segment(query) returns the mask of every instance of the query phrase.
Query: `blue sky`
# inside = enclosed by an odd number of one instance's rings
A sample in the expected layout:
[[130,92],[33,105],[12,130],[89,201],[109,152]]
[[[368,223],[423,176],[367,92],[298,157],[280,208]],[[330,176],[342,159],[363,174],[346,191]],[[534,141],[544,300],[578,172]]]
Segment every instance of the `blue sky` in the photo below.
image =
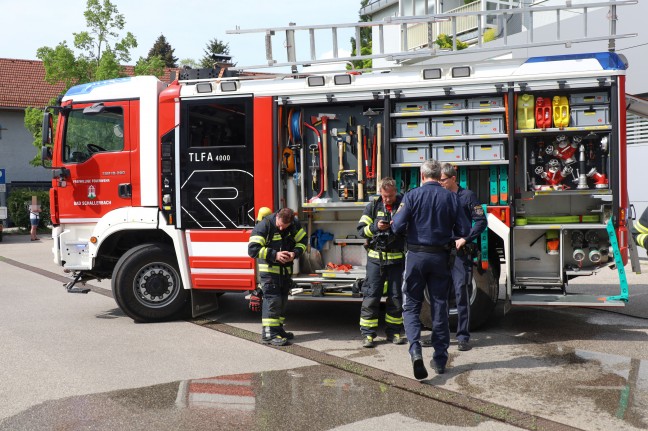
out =
[[[288,0],[173,0],[140,1],[132,0],[111,0],[126,19],[126,30],[134,34],[140,46],[131,52],[133,65],[140,56],[145,56],[159,35],[163,34],[175,50],[175,56],[181,59],[187,58],[200,59],[207,42],[214,37],[229,44],[231,53],[239,66],[263,64],[265,60],[264,34],[242,35],[228,35],[225,30],[231,30],[238,26],[242,29],[251,29],[287,26],[291,22],[302,25],[351,23],[358,21],[359,0],[328,0],[320,1]],[[64,40],[72,47],[73,33],[86,30],[84,13],[87,0],[68,0],[64,2],[56,2],[41,0],[0,0],[0,14],[3,18],[0,27],[0,58],[36,59],[36,50],[43,46],[53,47]],[[318,31],[316,35],[318,59],[331,51],[331,34]],[[285,59],[283,36],[277,36],[273,50],[276,58]],[[340,49],[350,49],[348,40],[352,33],[339,32],[338,38]],[[309,43],[307,39],[298,39],[297,46],[303,57],[308,59]]]

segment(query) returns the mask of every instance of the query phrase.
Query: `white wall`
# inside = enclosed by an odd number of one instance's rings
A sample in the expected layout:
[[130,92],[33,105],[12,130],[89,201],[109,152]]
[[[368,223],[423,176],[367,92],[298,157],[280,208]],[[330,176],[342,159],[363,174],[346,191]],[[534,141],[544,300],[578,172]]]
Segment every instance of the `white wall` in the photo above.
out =
[[1,127],[7,129],[0,131],[1,135],[0,144],[0,168],[4,168],[6,173],[5,182],[9,183],[17,181],[50,181],[52,177],[50,171],[40,167],[33,167],[28,162],[35,157],[39,150],[32,145],[33,137],[24,127],[24,115],[23,111],[8,111],[0,110],[0,123]]

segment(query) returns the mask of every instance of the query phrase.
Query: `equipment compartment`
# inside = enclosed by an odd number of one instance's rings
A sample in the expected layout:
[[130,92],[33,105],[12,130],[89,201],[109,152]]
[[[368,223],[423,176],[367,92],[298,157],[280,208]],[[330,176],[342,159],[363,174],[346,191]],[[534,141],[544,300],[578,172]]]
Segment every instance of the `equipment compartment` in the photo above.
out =
[[467,160],[467,149],[465,141],[460,143],[444,144],[432,144],[432,158],[440,162],[452,162],[463,161]]
[[609,103],[609,98],[608,93],[604,92],[593,92],[589,93],[584,93],[570,94],[569,101],[571,105],[577,105],[584,104],[588,105],[597,104],[604,104]]
[[430,158],[430,150],[429,145],[399,145],[396,147],[395,160],[396,163],[421,163]]
[[580,127],[589,126],[597,126],[610,124],[609,119],[609,107],[606,105],[596,105],[594,106],[575,106],[571,107],[571,125]]
[[417,102],[400,102],[395,104],[395,108],[394,112],[398,113],[419,112],[428,110],[429,106],[428,102],[424,101],[419,101]]
[[468,99],[468,108],[471,109],[500,108],[504,107],[503,98],[501,97],[481,97],[479,98],[474,98]]
[[504,159],[504,145],[502,141],[474,141],[468,143],[469,149],[469,159],[475,161],[496,160],[500,160]]
[[422,137],[427,136],[428,132],[428,121],[425,119],[396,119],[395,124],[395,137]]
[[447,116],[443,117],[431,118],[431,136],[459,136],[465,134],[466,126],[466,119],[462,116]]
[[468,133],[472,135],[497,134],[504,133],[504,119],[503,115],[494,115],[492,116],[470,116],[468,119]]
[[453,111],[463,109],[465,108],[466,104],[465,100],[461,99],[452,99],[448,100],[433,100],[429,103],[432,111]]

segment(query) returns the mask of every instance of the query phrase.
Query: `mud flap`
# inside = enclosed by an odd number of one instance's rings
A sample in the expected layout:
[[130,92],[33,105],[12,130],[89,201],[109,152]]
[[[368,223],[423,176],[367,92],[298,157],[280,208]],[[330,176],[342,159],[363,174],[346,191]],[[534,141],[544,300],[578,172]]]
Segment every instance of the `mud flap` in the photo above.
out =
[[209,291],[204,291],[193,289],[191,289],[191,301],[192,317],[194,318],[216,310],[219,308],[218,299],[219,294]]

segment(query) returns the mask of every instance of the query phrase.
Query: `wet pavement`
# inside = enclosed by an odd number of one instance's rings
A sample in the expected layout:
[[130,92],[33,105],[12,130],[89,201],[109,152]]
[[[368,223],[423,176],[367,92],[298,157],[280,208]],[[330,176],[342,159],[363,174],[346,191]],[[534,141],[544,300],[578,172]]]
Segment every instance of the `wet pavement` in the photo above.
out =
[[13,431],[54,429],[59,430],[197,430],[202,429],[237,430],[363,430],[396,429],[419,430],[449,430],[470,428],[478,431],[519,429],[493,420],[478,414],[468,414],[463,410],[333,368],[319,365],[285,370],[219,376],[179,381],[147,387],[65,398],[46,402],[0,422],[0,429]]
[[[594,309],[529,307],[512,309],[506,316],[497,315],[472,336],[473,350],[459,353],[453,341],[446,375],[432,375],[422,384],[412,379],[406,346],[391,345],[381,337],[375,350],[361,348],[358,326],[359,303],[289,303],[287,327],[296,334],[295,345],[280,350],[258,344],[259,315],[249,312],[243,295],[224,294],[218,311],[195,321],[136,326],[118,310],[110,297],[110,282],[92,283],[97,294],[69,295],[61,288],[62,272],[51,263],[50,243],[23,243],[9,235],[0,246],[0,335],[3,340],[0,400],[0,430],[54,429],[77,430],[112,429],[354,429],[448,430],[466,428],[481,430],[533,429],[648,430],[648,275],[628,274],[632,303],[620,313]],[[57,364],[86,356],[82,349],[97,349],[89,357],[102,368],[99,373],[85,370],[90,364],[78,363],[79,370]],[[613,271],[599,278],[601,292],[618,293]],[[47,334],[33,354],[26,340],[40,332]],[[38,289],[19,279],[25,275],[38,279]],[[38,362],[25,366],[19,358],[26,355]],[[94,380],[85,381],[65,373],[76,373]],[[426,360],[431,359],[431,349],[424,349]]]

